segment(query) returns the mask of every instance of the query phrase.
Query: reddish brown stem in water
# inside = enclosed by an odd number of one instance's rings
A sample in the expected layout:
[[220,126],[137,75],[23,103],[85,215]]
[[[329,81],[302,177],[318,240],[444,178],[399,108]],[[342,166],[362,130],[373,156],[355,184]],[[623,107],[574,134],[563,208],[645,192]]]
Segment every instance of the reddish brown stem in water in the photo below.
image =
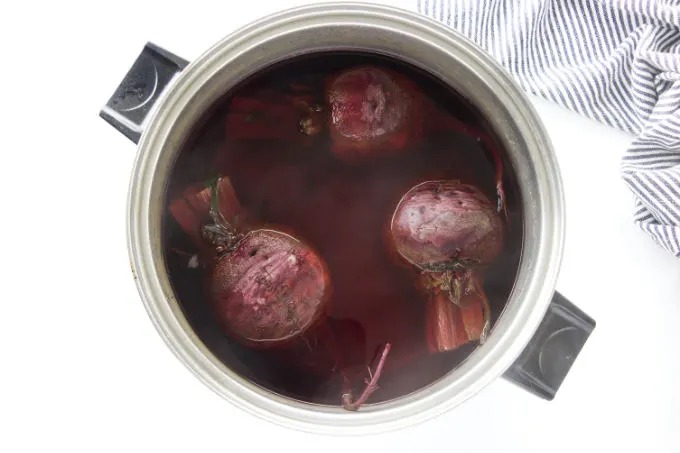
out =
[[349,380],[343,372],[345,391],[342,397],[343,408],[349,411],[357,411],[368,399],[374,391],[378,389],[378,382],[388,354],[389,354],[391,347],[391,343],[386,343],[384,347],[378,363],[374,371],[371,373],[370,380],[366,379],[365,381],[367,385],[358,399],[353,402],[352,399],[353,399]]
[[460,310],[451,300],[449,294],[444,291],[435,290],[428,301],[426,309],[426,329],[429,351],[433,353],[453,350],[467,342],[467,338],[460,314]]
[[[211,187],[194,186],[187,189],[182,196],[173,200],[169,206],[169,210],[182,229],[199,248],[205,246],[201,228],[207,223],[211,223],[210,212],[210,207],[212,199],[212,192]],[[218,183],[219,210],[224,218],[235,219],[242,213],[240,204],[229,179],[223,177]]]
[[441,285],[451,287],[451,289],[445,289],[440,286],[431,287],[431,294],[426,310],[426,332],[429,351],[433,353],[453,350],[469,342],[478,340],[484,343],[489,325],[489,305],[482,286],[474,272],[457,274],[451,276],[443,273],[433,278]]

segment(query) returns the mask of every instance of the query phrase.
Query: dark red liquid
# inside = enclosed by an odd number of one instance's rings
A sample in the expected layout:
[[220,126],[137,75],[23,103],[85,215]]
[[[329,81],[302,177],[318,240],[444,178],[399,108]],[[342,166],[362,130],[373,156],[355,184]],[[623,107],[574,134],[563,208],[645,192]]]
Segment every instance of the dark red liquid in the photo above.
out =
[[[416,270],[394,256],[385,231],[400,197],[415,184],[430,179],[457,179],[476,184],[495,200],[495,170],[492,159],[473,137],[454,132],[431,135],[405,154],[358,163],[343,163],[329,152],[329,139],[323,132],[311,147],[289,140],[232,140],[224,133],[229,96],[268,87],[278,90],[291,80],[312,87],[312,95],[322,101],[323,80],[334,71],[360,64],[381,64],[400,71],[419,85],[438,106],[483,130],[486,125],[462,99],[427,74],[394,61],[367,55],[327,54],[321,57],[308,57],[277,66],[247,81],[212,110],[195,130],[176,163],[168,189],[168,201],[190,185],[214,177],[218,171],[230,178],[240,201],[250,216],[263,223],[284,227],[316,248],[328,265],[333,286],[331,321],[337,342],[354,361],[361,377],[362,363],[368,364],[383,344],[393,343],[378,390],[371,398],[370,403],[393,398],[418,390],[449,372],[477,346],[473,343],[449,353],[429,355],[424,327],[425,296],[415,287]],[[310,343],[307,363],[303,364],[278,351],[254,351],[239,345],[222,332],[213,320],[203,294],[203,271],[187,267],[188,257],[180,252],[195,253],[194,246],[168,213],[164,225],[167,264],[175,291],[190,323],[205,345],[228,366],[261,386],[289,397],[317,403],[340,404],[341,382],[339,374],[331,369],[328,351]],[[506,164],[504,182],[512,228],[502,255],[487,272],[485,287],[493,311],[492,324],[497,320],[513,284],[521,247],[521,215],[518,190],[510,166]]]

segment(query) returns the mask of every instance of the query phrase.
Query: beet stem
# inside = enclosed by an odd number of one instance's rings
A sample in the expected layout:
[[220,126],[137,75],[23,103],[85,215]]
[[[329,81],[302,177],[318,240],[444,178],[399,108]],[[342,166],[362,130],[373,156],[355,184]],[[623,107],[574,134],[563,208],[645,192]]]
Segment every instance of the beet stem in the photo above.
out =
[[455,276],[451,271],[447,271],[446,276],[448,287],[449,297],[452,303],[453,303],[457,306],[461,306],[462,292],[463,292],[462,287],[463,283],[457,274]]
[[484,313],[484,325],[479,340],[480,344],[484,344],[490,328],[490,306],[485,292],[483,286],[479,281],[477,276],[474,272],[471,277],[473,287],[475,291],[479,296],[481,300],[482,304],[482,309]]
[[[227,251],[231,251],[242,238],[242,236],[234,224],[225,218],[220,207],[219,195],[220,185],[224,179],[231,191],[231,184],[229,179],[221,176],[210,184],[210,195],[209,214],[213,223],[202,226],[202,232],[204,239],[208,240],[216,249],[220,253]],[[234,216],[234,222],[238,218]],[[237,202],[237,200],[231,200]]]
[[391,347],[391,343],[386,343],[384,347],[379,361],[374,372],[371,373],[370,366],[369,369],[370,382],[367,378],[365,381],[367,385],[366,387],[358,399],[354,402],[352,402],[352,397],[351,390],[349,388],[349,382],[345,374],[344,378],[346,390],[348,389],[342,396],[343,408],[349,411],[356,411],[366,402],[373,392],[379,388],[377,384],[381,374],[388,354],[389,354]]
[[458,310],[457,305],[452,302],[450,293],[446,294],[447,291],[442,291],[433,289],[428,302],[428,315],[426,325],[428,340],[428,347],[430,352],[443,352],[453,350],[460,346],[458,339],[458,328],[456,325],[456,317]]
[[[490,327],[490,306],[482,285],[475,271],[458,272],[452,271],[447,271],[434,278],[441,283],[429,284],[430,297],[426,325],[429,348],[431,352],[440,352],[454,350],[468,341],[478,340],[482,345],[485,341]],[[466,319],[462,322],[467,341],[461,340],[457,318],[466,316],[464,312],[474,307],[469,304],[479,304],[481,308],[483,319],[482,323],[476,323],[473,327],[481,330],[481,334],[472,334]],[[474,295],[472,301],[468,300],[470,295]]]
[[502,181],[503,177],[503,167],[502,160],[500,154],[496,148],[490,143],[488,143],[488,147],[493,157],[495,163],[496,171],[496,189],[498,198],[497,213],[503,211],[505,219],[506,225],[509,227],[510,224],[507,210],[505,194]]
[[212,183],[211,188],[211,200],[209,212],[211,217],[216,225],[224,229],[228,232],[232,234],[236,234],[236,231],[232,224],[226,220],[224,216],[223,216],[219,207],[219,192],[218,188],[221,181],[223,177],[218,177],[216,181]]

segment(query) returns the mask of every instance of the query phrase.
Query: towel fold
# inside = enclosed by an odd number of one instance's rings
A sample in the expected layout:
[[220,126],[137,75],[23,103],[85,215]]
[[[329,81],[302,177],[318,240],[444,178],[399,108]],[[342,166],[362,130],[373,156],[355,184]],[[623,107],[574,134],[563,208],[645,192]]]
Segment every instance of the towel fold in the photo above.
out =
[[633,221],[667,251],[680,258],[680,0],[415,0],[419,12],[445,23],[481,46],[512,74],[524,90],[588,117],[636,136],[622,157],[621,168],[622,178],[635,197]]

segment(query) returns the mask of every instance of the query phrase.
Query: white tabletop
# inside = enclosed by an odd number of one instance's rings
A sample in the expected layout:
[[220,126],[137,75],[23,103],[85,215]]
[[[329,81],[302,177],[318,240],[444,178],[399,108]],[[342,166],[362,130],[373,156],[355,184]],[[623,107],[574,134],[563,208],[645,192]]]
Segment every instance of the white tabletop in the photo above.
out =
[[0,346],[3,368],[0,378],[0,452],[50,451],[64,447],[68,452],[175,451],[278,451],[341,452],[402,451],[507,452],[638,451],[661,452],[680,451],[680,270],[680,261],[666,253],[631,222],[632,200],[619,175],[619,159],[630,137],[538,100],[536,105],[553,139],[563,174],[567,205],[567,243],[558,289],[599,323],[553,402],[545,402],[500,379],[458,409],[437,419],[403,431],[360,439],[333,439],[288,431],[240,412],[208,390],[167,349],[147,317],[130,274],[125,239],[126,198],[135,147],[98,117],[98,112],[148,39],[190,60],[237,26],[273,10],[302,2],[280,0],[249,2],[194,0],[170,7],[169,2],[121,0],[107,3],[65,1],[39,7],[28,3],[5,18],[2,34],[4,59],[11,63],[3,72],[3,164],[0,181],[3,191],[3,314],[0,320]]

